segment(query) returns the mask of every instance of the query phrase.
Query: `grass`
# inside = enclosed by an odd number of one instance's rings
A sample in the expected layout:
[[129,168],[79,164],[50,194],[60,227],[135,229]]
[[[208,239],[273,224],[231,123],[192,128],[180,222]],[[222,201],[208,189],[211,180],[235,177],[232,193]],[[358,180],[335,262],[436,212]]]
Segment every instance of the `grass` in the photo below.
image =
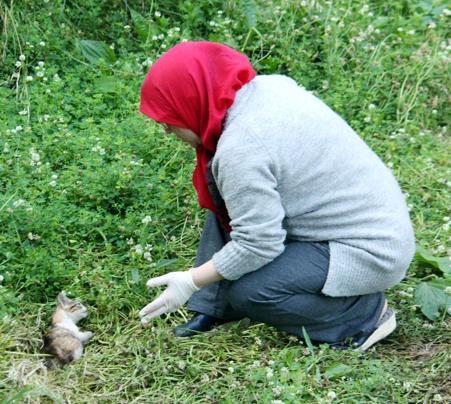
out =
[[[26,3],[4,2],[0,4],[2,43],[0,51],[0,271],[0,399],[5,402],[287,402],[450,402],[450,321],[445,312],[433,323],[420,313],[413,290],[421,281],[435,277],[435,271],[413,263],[405,281],[388,292],[389,301],[398,313],[399,326],[395,333],[365,354],[332,351],[326,345],[311,350],[304,342],[265,325],[244,322],[225,326],[212,334],[181,341],[172,336],[171,328],[189,316],[184,310],[155,321],[151,329],[140,328],[137,312],[154,297],[143,285],[150,276],[192,266],[205,212],[199,210],[190,180],[194,162],[194,152],[162,132],[138,113],[139,88],[150,63],[165,50],[182,39],[208,39],[227,43],[247,53],[260,74],[286,73],[319,96],[346,119],[392,169],[406,194],[418,242],[439,255],[449,255],[449,106],[449,12],[441,1],[395,1],[387,3],[355,1],[258,1],[254,2],[184,1],[39,2],[31,0]],[[46,367],[49,358],[41,352],[42,333],[47,329],[58,291],[65,290],[88,304],[91,314],[80,326],[96,333],[81,361],[63,369]],[[75,39],[101,41],[114,49],[115,60],[87,60],[76,47]]]

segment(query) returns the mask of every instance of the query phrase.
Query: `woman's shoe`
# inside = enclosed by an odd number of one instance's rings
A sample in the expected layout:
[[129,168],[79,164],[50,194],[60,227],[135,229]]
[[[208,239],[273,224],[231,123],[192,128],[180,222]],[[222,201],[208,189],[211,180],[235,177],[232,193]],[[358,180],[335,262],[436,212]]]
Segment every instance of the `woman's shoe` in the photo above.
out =
[[373,331],[372,332],[354,337],[351,342],[343,342],[330,344],[331,348],[340,350],[347,349],[353,349],[357,351],[366,351],[372,346],[392,333],[396,328],[396,318],[395,313],[392,309],[388,308],[387,302],[386,302],[381,315]]
[[396,318],[395,313],[391,308],[387,308],[385,312],[381,317],[378,322],[374,331],[367,337],[365,341],[360,344],[356,349],[358,351],[365,351],[367,350],[376,343],[385,338],[390,334],[396,329]]
[[180,337],[187,337],[195,335],[200,333],[207,332],[214,328],[215,326],[229,322],[226,320],[224,320],[200,313],[196,313],[191,320],[184,324],[175,327],[174,332],[175,336]]

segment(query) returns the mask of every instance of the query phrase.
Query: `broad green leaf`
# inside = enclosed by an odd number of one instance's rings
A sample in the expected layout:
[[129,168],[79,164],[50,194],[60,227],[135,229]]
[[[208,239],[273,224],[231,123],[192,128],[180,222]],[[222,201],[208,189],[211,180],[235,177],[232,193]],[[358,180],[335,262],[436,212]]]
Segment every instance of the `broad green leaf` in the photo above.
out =
[[421,246],[417,246],[415,257],[418,262],[425,263],[430,265],[440,270],[445,274],[451,274],[451,261],[450,257],[437,257],[433,255],[430,251]]
[[150,34],[150,22],[145,18],[138,12],[132,9],[130,9],[131,17],[136,31],[140,40],[146,43],[148,39]]
[[107,93],[114,93],[118,91],[120,83],[119,82],[114,76],[105,76],[96,80],[94,84],[97,89],[102,92]]
[[173,258],[175,259],[163,259],[157,262],[156,264],[156,268],[161,268],[169,266],[176,264],[179,260],[178,258]]
[[94,64],[98,63],[99,59],[103,59],[106,63],[113,63],[116,59],[114,51],[105,43],[100,41],[86,40],[77,40],[77,47],[81,53],[90,63]]
[[451,306],[451,297],[448,291],[451,286],[451,278],[443,279],[425,283],[421,283],[415,290],[415,300],[418,305],[420,305],[422,313],[431,320],[435,320],[440,316],[440,311],[444,309],[449,313]]
[[254,0],[241,0],[240,3],[240,7],[244,14],[246,18],[246,22],[249,29],[255,27],[257,22],[257,8],[256,4]]
[[326,377],[329,379],[335,379],[343,376],[351,372],[352,368],[348,365],[342,363],[338,363],[328,368],[325,372]]
[[139,271],[136,268],[132,268],[131,271],[132,283],[136,284],[139,283],[140,279],[140,275]]

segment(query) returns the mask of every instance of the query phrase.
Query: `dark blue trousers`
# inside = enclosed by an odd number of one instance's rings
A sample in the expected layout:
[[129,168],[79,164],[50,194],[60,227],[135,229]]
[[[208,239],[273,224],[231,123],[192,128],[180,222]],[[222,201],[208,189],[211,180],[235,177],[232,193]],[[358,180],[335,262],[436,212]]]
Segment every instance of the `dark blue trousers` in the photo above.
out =
[[[249,273],[234,281],[223,280],[203,288],[192,296],[188,303],[188,310],[227,320],[236,320],[247,317],[255,321],[268,324],[294,335],[303,336],[302,327],[304,327],[312,340],[319,342],[336,343],[351,337],[357,337],[372,332],[383,309],[385,298],[382,292],[367,295],[346,297],[332,297],[324,295],[321,291],[326,280],[329,266],[329,251],[328,242],[311,242],[287,241],[285,251],[270,263],[253,272]],[[214,214],[209,212],[198,248],[196,267],[207,261],[230,240],[229,235],[222,230]]]

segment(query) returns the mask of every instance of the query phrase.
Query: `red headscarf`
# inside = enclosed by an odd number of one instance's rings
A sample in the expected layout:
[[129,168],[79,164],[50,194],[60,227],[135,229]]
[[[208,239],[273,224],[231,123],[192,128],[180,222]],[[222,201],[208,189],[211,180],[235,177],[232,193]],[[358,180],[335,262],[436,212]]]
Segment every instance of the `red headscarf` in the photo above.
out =
[[200,206],[219,214],[208,190],[206,177],[207,165],[215,152],[218,141],[222,131],[222,125],[228,108],[233,104],[236,92],[245,84],[252,80],[256,74],[246,56],[231,48],[222,44],[210,42],[184,42],[173,47],[157,60],[150,70],[141,88],[141,96],[140,111],[156,121],[192,130],[196,134],[200,137],[201,143],[196,149],[197,159],[197,164],[193,174],[193,184],[197,192]]

